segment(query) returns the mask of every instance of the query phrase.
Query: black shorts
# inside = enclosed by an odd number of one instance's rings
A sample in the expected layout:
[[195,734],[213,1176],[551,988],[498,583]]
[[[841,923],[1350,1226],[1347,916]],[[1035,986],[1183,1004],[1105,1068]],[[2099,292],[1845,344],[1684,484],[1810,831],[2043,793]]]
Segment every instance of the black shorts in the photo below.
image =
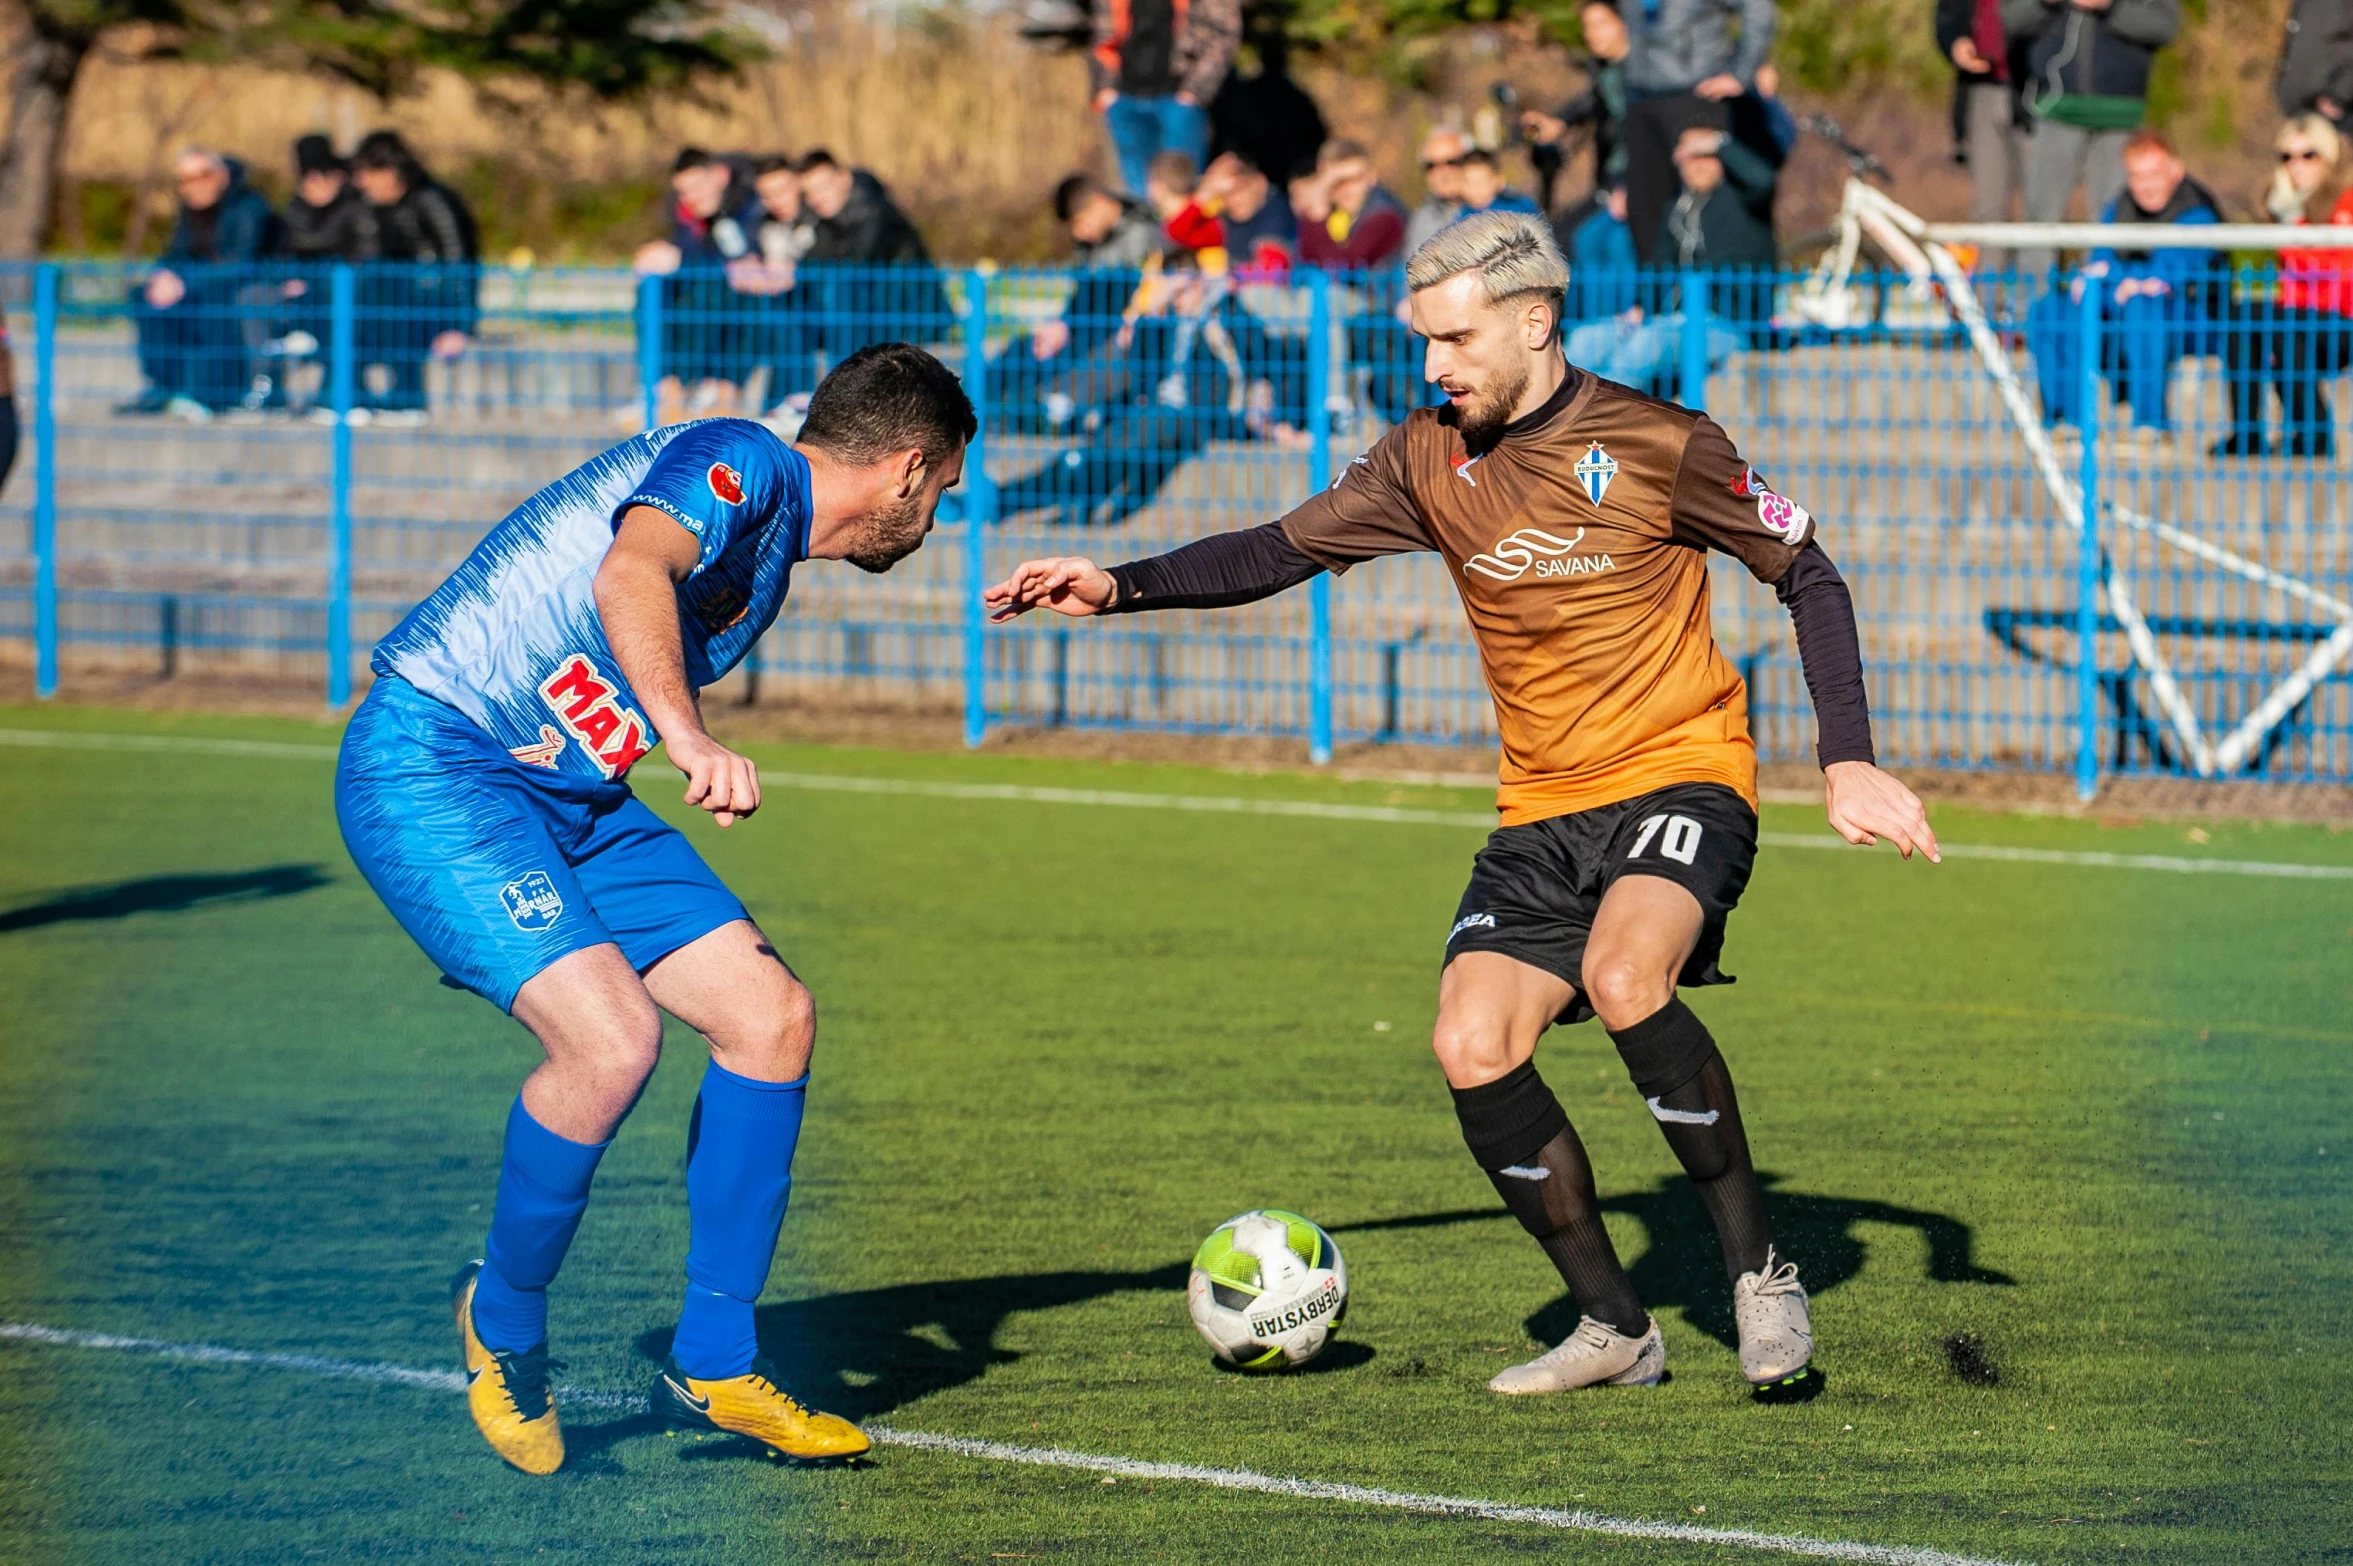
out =
[[1727,786],[1709,783],[1673,785],[1632,800],[1496,830],[1479,853],[1447,940],[1446,961],[1469,951],[1498,952],[1553,974],[1579,990],[1558,1020],[1576,1023],[1594,1015],[1583,992],[1582,961],[1596,911],[1609,886],[1624,875],[1659,876],[1685,888],[1699,901],[1706,917],[1700,938],[1678,981],[1682,986],[1732,983],[1718,968],[1726,920],[1750,878],[1757,845],[1758,818],[1746,802]]

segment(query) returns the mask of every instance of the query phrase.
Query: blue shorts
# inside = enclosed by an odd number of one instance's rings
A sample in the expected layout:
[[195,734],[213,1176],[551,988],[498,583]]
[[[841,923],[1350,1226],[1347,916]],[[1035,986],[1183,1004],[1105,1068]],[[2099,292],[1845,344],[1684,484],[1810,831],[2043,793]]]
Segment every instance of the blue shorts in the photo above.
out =
[[525,982],[571,952],[610,941],[640,973],[672,952],[747,913],[677,829],[658,819],[622,782],[579,778],[519,763],[462,713],[393,676],[380,677],[347,728],[337,770],[336,809],[344,839],[359,869],[398,921],[452,982],[509,1010]]

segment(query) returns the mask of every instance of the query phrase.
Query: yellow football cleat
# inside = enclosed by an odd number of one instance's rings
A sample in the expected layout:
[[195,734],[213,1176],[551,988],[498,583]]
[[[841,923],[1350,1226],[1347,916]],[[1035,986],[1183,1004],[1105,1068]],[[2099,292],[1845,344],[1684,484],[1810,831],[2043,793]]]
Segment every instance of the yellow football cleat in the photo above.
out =
[[788,1457],[806,1461],[853,1458],[870,1450],[871,1439],[849,1420],[806,1408],[778,1386],[774,1371],[764,1360],[756,1361],[747,1375],[711,1380],[690,1378],[670,1359],[656,1380],[650,1399],[654,1413],[673,1424],[745,1435]]
[[531,1475],[551,1475],[561,1466],[565,1456],[562,1432],[549,1387],[551,1364],[544,1344],[521,1353],[486,1348],[472,1327],[471,1306],[482,1262],[475,1260],[460,1270],[452,1284],[453,1306],[464,1359],[467,1401],[475,1424],[493,1448],[507,1463]]

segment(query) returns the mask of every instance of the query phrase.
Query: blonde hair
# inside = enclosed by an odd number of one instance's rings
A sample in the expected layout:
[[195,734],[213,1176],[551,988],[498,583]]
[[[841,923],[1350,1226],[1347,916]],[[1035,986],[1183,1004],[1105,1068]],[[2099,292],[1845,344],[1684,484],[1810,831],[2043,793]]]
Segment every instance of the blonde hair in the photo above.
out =
[[2347,168],[2345,135],[2333,122],[2318,113],[2308,111],[2288,118],[2275,137],[2275,151],[2285,152],[2291,139],[2307,140],[2320,155],[2325,166],[2323,178],[2308,199],[2297,191],[2287,166],[2277,168],[2265,192],[2264,207],[2279,221],[2294,221],[2300,214],[2307,222],[2327,223],[2335,202],[2353,178],[2353,169]]
[[1470,215],[1444,229],[1423,243],[1408,261],[1406,276],[1409,289],[1418,293],[1464,273],[1477,272],[1489,303],[1501,306],[1533,295],[1550,303],[1557,328],[1570,272],[1547,223],[1528,214],[1489,211]]

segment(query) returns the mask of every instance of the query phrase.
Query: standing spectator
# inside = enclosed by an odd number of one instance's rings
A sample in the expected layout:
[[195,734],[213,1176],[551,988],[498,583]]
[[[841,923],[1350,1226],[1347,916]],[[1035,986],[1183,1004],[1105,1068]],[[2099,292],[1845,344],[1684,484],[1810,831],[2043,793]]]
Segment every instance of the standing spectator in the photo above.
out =
[[[2002,17],[2002,0],[1937,0],[1934,23],[1937,46],[1955,69],[1955,122],[1961,156],[1970,171],[1972,189],[1969,217],[1976,222],[2009,222],[2015,195],[2023,189],[2026,138],[2020,120],[2021,106],[2010,44]],[[1996,270],[2007,262],[2006,254],[1989,254],[1985,260]]]
[[[1726,129],[1726,103],[1749,90],[1770,53],[1776,27],[1774,0],[1634,0],[1635,14],[1627,19],[1628,52],[1623,71],[1628,99],[1626,124],[1628,221],[1638,252],[1646,264],[1657,259],[1663,215],[1679,194],[1674,154],[1683,132],[1691,128]],[[2125,3],[2165,3],[2169,0],[2121,0]],[[1738,18],[1737,40],[1730,24]]]
[[[2263,427],[2263,382],[2267,375],[2279,385],[2288,456],[2325,458],[2334,456],[2333,414],[2320,382],[2353,366],[2353,249],[2283,248],[2274,297],[2242,304],[2230,327],[2227,346],[2233,410],[2233,432],[2213,449],[2216,456],[2257,456],[2269,450]],[[2278,166],[2264,193],[2264,208],[2275,221],[2299,225],[2353,225],[2353,164],[2343,132],[2323,115],[2308,112],[2285,123],[2276,137]]]
[[[2123,187],[2122,148],[2141,123],[2155,54],[2176,36],[2183,20],[2182,0],[2001,0],[2007,34],[2025,47],[2023,100],[2035,123],[2027,154],[2025,206],[2028,222],[2061,221],[2077,185],[2083,186],[2087,214],[2103,211]],[[2021,269],[2038,276],[2051,270],[2056,255],[2046,247],[2020,251]]]
[[736,282],[729,270],[754,259],[753,234],[759,223],[759,204],[731,161],[690,145],[673,160],[670,237],[641,246],[634,264],[641,275],[662,276],[662,379],[656,397],[661,422],[708,412],[733,412],[736,394],[756,355],[749,351],[752,312],[738,308]]
[[1240,41],[1241,0],[1095,0],[1090,58],[1094,109],[1104,116],[1128,193],[1141,194],[1151,159],[1166,150],[1187,153],[1198,168],[1207,161],[1209,140],[1207,109],[1227,79]]
[[1462,216],[1489,211],[1512,212],[1535,216],[1544,216],[1535,199],[1509,185],[1493,154],[1474,146],[1463,155],[1461,170]]
[[[2178,248],[2134,250],[2105,246],[2094,251],[2067,292],[2046,293],[2029,311],[2029,337],[2047,425],[2082,426],[2080,332],[2075,304],[2086,287],[2101,289],[2101,316],[2115,326],[2102,334],[2103,374],[2112,380],[2118,400],[2130,406],[2134,439],[2145,448],[2163,444],[2172,430],[2165,397],[2172,365],[2187,354],[2208,352],[2216,306],[2226,297],[2229,276],[2218,251]],[[2100,222],[2121,225],[2213,225],[2221,221],[2219,202],[2191,176],[2171,144],[2154,129],[2134,133],[2123,152],[2126,188],[2099,216]]]
[[237,298],[254,278],[236,269],[271,257],[280,248],[280,226],[266,198],[246,182],[243,164],[207,149],[189,148],[175,159],[174,178],[180,212],[160,265],[131,293],[144,389],[118,412],[164,413],[199,420],[240,403],[250,387],[251,369]]
[[352,177],[368,205],[376,255],[362,283],[359,352],[362,366],[381,365],[389,383],[367,399],[380,418],[388,414],[394,422],[422,422],[426,414],[425,365],[430,358],[453,360],[464,352],[475,329],[478,247],[474,220],[456,195],[430,177],[401,136],[381,130],[362,139],[352,158]]
[[1377,170],[1367,149],[1351,139],[1333,138],[1320,151],[1317,172],[1292,187],[1291,204],[1300,224],[1300,255],[1305,263],[1336,269],[1374,269],[1399,260],[1404,252],[1407,213],[1398,199],[1380,184]]
[[2289,117],[2314,111],[2342,127],[2353,104],[2353,0],[2295,0],[2288,21],[2274,90],[2282,113]]
[[1229,152],[1262,170],[1278,188],[1312,172],[1319,149],[1329,133],[1315,99],[1288,74],[1288,42],[1280,18],[1262,16],[1254,19],[1249,40],[1261,67],[1254,76],[1231,70],[1209,106],[1211,164]]
[[1428,239],[1457,220],[1463,213],[1463,163],[1472,146],[1468,138],[1458,129],[1443,127],[1431,131],[1425,138],[1419,153],[1426,191],[1409,215],[1404,248],[1408,256]]
[[1590,126],[1594,160],[1592,196],[1596,202],[1611,188],[1623,190],[1626,168],[1625,123],[1629,105],[1624,63],[1630,50],[1630,35],[1615,5],[1606,0],[1588,0],[1580,9],[1580,24],[1586,56],[1587,87],[1552,116],[1532,111],[1521,116],[1521,134],[1529,143],[1540,186],[1539,199],[1548,213],[1554,208],[1557,180],[1567,157],[1566,143],[1572,132]]

